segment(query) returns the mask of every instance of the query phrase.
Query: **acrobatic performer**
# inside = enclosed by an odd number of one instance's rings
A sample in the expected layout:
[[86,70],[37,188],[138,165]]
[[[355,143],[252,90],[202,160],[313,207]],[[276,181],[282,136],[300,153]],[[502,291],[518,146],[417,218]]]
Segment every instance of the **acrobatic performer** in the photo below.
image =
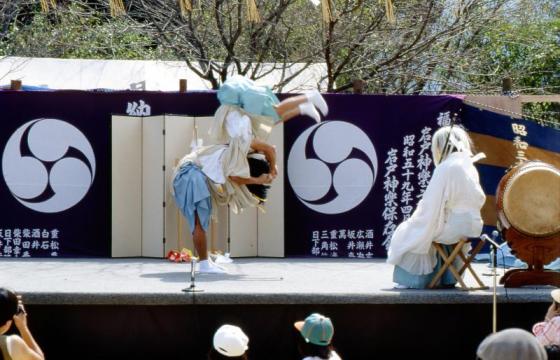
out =
[[[442,265],[441,257],[437,256],[431,242],[436,242],[448,245],[454,244],[464,237],[480,237],[483,224],[480,213],[485,200],[485,195],[479,183],[479,176],[473,163],[484,157],[484,153],[473,156],[471,140],[465,130],[453,125],[440,128],[435,133],[432,140],[432,154],[436,168],[420,202],[411,217],[397,227],[392,237],[389,249],[387,262],[394,265],[393,281],[397,284],[396,288],[426,288]],[[445,287],[455,287],[455,280],[447,270],[438,286]],[[445,246],[445,250],[449,253],[452,246]],[[464,254],[470,249],[463,249]]]
[[280,101],[268,87],[256,85],[254,81],[238,75],[227,79],[216,94],[221,105],[217,110],[214,117],[214,122],[210,131],[211,138],[218,143],[228,143],[231,137],[232,129],[249,127],[254,137],[262,141],[266,141],[274,125],[280,124],[300,115],[306,115],[318,122],[322,120],[317,108],[324,117],[329,113],[327,104],[319,92],[315,90],[302,95],[295,95]]
[[217,206],[229,204],[231,210],[235,213],[252,206],[260,206],[265,200],[269,184],[273,181],[276,175],[276,155],[273,147],[261,141],[252,138],[249,128],[232,128],[232,135],[229,144],[219,144],[202,147],[188,154],[181,159],[175,170],[173,178],[173,194],[178,207],[186,218],[192,231],[194,246],[199,257],[199,272],[208,273],[225,273],[225,269],[214,263],[208,258],[206,238],[210,219],[215,213]]
[[[257,85],[252,81],[241,76],[234,76],[226,81],[218,91],[217,95],[221,105],[216,112],[210,134],[214,141],[220,144],[202,148],[187,155],[181,160],[176,170],[173,185],[176,202],[189,222],[190,227],[193,231],[193,241],[200,260],[199,272],[223,272],[223,269],[208,259],[205,234],[207,230],[211,212],[210,207],[229,204],[232,211],[236,213],[249,206],[259,206],[266,197],[267,186],[277,175],[276,156],[274,147],[265,142],[273,126],[300,115],[308,115],[319,123],[320,116],[316,108],[325,116],[328,111],[328,106],[317,90],[306,94],[293,96],[280,102],[269,88]],[[264,154],[266,161],[260,160],[251,151]]]

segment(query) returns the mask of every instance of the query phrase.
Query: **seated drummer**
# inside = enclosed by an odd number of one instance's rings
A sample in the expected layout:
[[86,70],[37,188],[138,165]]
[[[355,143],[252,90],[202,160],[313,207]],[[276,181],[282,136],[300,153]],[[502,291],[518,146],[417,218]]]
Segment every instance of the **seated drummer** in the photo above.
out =
[[[466,131],[458,126],[451,125],[438,129],[433,136],[431,148],[435,167],[432,177],[412,216],[397,227],[392,237],[389,249],[387,262],[394,265],[393,281],[397,284],[395,288],[426,288],[442,266],[442,259],[437,254],[431,242],[445,243],[444,249],[449,255],[454,244],[464,237],[478,237],[481,233],[483,223],[481,219],[480,211],[485,201],[485,195],[480,185],[478,172],[472,163],[485,156],[481,154],[473,156],[472,143]],[[439,287],[454,287],[456,281],[448,270],[441,279]],[[465,254],[470,249],[463,249]]]

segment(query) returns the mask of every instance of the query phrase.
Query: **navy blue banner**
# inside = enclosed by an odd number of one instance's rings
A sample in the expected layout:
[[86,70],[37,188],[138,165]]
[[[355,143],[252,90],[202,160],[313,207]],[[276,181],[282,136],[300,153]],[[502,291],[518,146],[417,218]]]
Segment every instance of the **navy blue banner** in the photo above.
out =
[[0,201],[2,205],[2,214],[0,222],[0,257],[110,257],[110,121],[113,114],[144,116],[172,113],[200,116],[212,115],[218,105],[214,92],[165,93],[153,92],[104,92],[58,91],[32,92],[0,91],[0,148],[2,156],[2,178],[0,182]]
[[560,153],[560,142],[558,138],[560,131],[552,128],[544,126],[532,121],[514,118],[486,110],[481,109],[468,105],[464,105],[462,113],[463,124],[472,132],[487,135],[499,139],[508,140],[512,142],[522,140],[527,142],[529,146]]
[[432,134],[439,126],[449,124],[453,115],[460,112],[462,100],[448,96],[417,96],[326,95],[330,111],[324,122],[316,124],[311,120],[290,121],[285,126],[286,171],[285,176],[285,246],[286,256],[361,258],[384,257],[391,235],[398,224],[410,216],[428,183],[433,169],[430,147]]
[[462,112],[462,122],[469,132],[476,149],[486,154],[486,158],[475,164],[479,173],[481,185],[487,197],[486,202],[482,210],[482,215],[485,225],[484,232],[488,234],[496,227],[496,192],[501,179],[511,167],[521,161],[539,160],[560,168],[560,131],[549,127],[542,126],[535,122],[511,117],[464,104]]

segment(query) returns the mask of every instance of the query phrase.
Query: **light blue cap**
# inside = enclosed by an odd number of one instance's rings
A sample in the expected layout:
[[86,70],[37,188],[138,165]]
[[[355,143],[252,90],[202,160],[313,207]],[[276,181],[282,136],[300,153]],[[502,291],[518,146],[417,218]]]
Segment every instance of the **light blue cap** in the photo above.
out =
[[334,333],[334,328],[330,318],[329,318],[317,313],[314,313],[310,315],[303,321],[296,322],[294,325],[299,331],[306,342],[316,345],[322,346],[326,346],[330,344]]

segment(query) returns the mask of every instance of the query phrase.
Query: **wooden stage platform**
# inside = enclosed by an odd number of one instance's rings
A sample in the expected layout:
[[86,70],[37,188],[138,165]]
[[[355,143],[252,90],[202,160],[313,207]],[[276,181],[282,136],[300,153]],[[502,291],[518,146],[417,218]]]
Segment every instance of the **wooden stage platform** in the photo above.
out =
[[[380,259],[369,260],[305,259],[271,259],[265,258],[235,259],[234,263],[225,265],[230,273],[201,275],[196,278],[197,293],[186,293],[181,290],[189,286],[190,264],[177,264],[161,259],[0,259],[0,284],[22,293],[28,308],[30,325],[50,359],[70,358],[78,354],[81,359],[105,359],[121,357],[138,359],[167,358],[202,359],[210,345],[213,332],[222,323],[233,323],[242,327],[250,337],[250,359],[295,359],[293,322],[316,310],[331,317],[335,326],[334,344],[345,359],[398,358],[425,355],[431,359],[472,359],[477,345],[491,331],[492,285],[491,271],[486,264],[474,264],[476,271],[490,289],[466,292],[458,289],[444,290],[393,290],[392,267]],[[520,327],[528,329],[543,317],[550,300],[550,287],[528,287],[517,289],[506,289],[498,286],[498,327]]]

